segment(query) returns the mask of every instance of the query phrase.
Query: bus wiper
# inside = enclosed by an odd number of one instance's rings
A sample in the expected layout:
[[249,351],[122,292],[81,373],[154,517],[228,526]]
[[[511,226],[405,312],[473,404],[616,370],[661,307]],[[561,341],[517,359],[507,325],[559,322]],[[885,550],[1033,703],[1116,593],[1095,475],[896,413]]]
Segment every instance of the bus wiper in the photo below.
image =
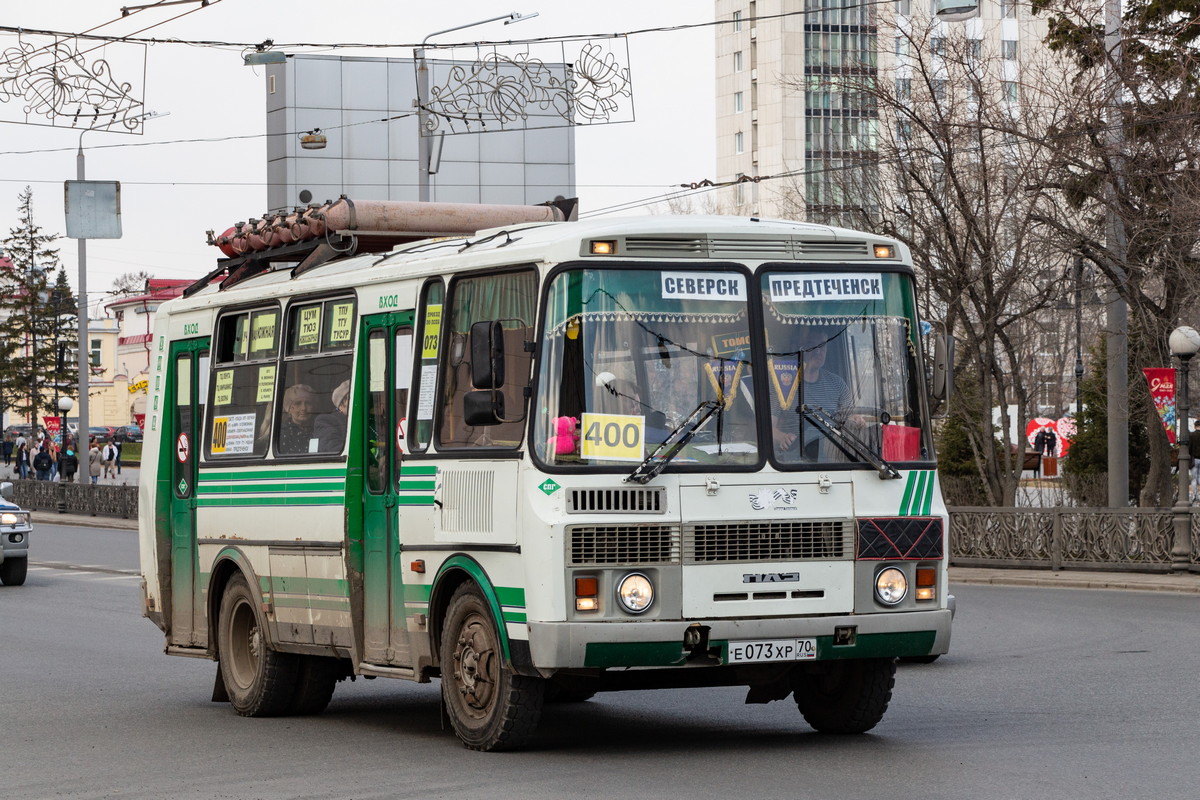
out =
[[666,437],[666,438],[624,481],[645,484],[662,472],[669,463],[691,440],[694,436],[723,405],[717,400],[707,400],[700,403],[694,411]]
[[871,464],[877,471],[881,479],[897,479],[901,477],[897,470],[869,447],[860,437],[843,426],[839,426],[833,418],[822,408],[804,405],[801,414],[830,440],[851,457],[856,457]]

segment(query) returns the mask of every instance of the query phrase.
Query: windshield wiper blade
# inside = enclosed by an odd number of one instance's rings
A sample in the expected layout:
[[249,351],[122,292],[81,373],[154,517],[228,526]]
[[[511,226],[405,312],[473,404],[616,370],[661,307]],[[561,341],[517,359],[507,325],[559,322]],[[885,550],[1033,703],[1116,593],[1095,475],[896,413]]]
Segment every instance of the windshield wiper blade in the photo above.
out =
[[716,400],[708,400],[701,402],[694,411],[668,435],[665,440],[623,481],[645,484],[662,472],[669,463],[691,440],[694,436],[723,405]]
[[804,417],[848,455],[856,457],[869,463],[876,469],[881,479],[897,479],[901,477],[898,471],[889,463],[876,453],[858,436],[842,426],[838,426],[834,419],[822,408],[804,405],[801,410]]

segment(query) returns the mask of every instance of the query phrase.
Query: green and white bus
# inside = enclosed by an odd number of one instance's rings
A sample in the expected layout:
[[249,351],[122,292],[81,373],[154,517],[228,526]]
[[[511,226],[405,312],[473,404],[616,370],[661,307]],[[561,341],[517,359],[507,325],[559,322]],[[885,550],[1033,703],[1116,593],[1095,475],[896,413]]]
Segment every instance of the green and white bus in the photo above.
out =
[[[151,405],[145,432],[140,530],[145,614],[165,632],[167,653],[219,661],[214,695],[247,716],[317,713],[329,703],[337,681],[355,675],[441,681],[445,711],[462,741],[473,750],[512,749],[530,740],[545,702],[587,699],[599,691],[745,685],[749,704],[794,698],[805,720],[820,732],[863,732],[879,722],[890,700],[897,658],[931,659],[949,648],[951,613],[947,591],[947,518],[938,483],[930,424],[931,399],[947,390],[944,358],[926,357],[910,255],[898,241],[843,229],[753,218],[661,216],[578,222],[483,216],[492,227],[476,231],[472,208],[389,203],[373,232],[359,219],[326,217],[317,235],[279,243],[259,224],[216,240],[231,255],[186,295],[161,306],[155,321]],[[406,218],[416,233],[393,239]]]

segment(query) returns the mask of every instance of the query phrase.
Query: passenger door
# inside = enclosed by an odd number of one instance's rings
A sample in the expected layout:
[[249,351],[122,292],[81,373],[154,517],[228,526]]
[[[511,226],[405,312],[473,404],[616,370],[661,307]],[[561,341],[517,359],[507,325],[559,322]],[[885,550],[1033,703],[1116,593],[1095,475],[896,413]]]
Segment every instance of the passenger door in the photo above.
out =
[[411,666],[411,654],[405,614],[402,574],[400,559],[397,484],[405,439],[405,412],[412,373],[413,313],[406,312],[371,316],[365,319],[362,341],[365,345],[363,379],[360,383],[364,428],[361,452],[363,481],[363,506],[364,660],[369,663]]
[[160,469],[160,476],[169,476],[170,487],[159,485],[159,490],[170,497],[169,527],[171,605],[170,618],[170,642],[180,646],[202,646],[205,638],[199,634],[198,612],[202,612],[199,596],[196,535],[197,433],[201,429],[204,399],[201,395],[202,376],[207,372],[209,342],[205,339],[172,343],[168,383],[168,396],[172,405],[171,413],[166,416],[167,430],[162,442],[164,459],[170,458],[171,469]]

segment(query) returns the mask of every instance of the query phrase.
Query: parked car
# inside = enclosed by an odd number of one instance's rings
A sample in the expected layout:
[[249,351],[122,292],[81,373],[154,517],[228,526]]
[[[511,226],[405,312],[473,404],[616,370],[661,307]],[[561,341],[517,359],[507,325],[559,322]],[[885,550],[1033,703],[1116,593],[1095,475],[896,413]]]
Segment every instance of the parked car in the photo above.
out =
[[132,425],[119,426],[112,436],[112,441],[121,443],[130,442],[141,442],[143,439],[143,431],[138,425]]
[[24,584],[27,573],[29,538],[32,530],[30,513],[21,509],[11,501],[14,489],[13,483],[3,481],[0,485],[0,542],[0,583],[12,586]]
[[32,435],[32,426],[27,424],[13,424],[4,429],[4,435],[12,435],[14,439],[20,435],[25,436],[28,440]]
[[111,440],[117,430],[117,426],[99,425],[99,426],[89,426],[89,436],[94,438],[98,441],[107,441]]

